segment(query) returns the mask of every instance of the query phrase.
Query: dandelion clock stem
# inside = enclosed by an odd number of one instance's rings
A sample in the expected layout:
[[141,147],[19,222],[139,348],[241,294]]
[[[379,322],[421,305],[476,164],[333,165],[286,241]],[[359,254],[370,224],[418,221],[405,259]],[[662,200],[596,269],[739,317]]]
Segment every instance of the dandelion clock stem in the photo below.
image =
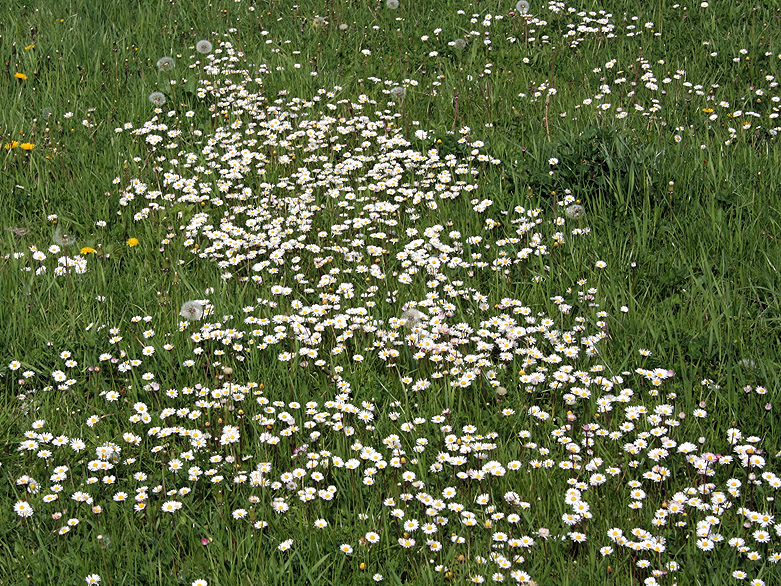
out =
[[112,584],[106,558],[105,550],[104,548],[100,548],[101,550],[101,554],[105,572],[106,574],[106,580],[109,586],[112,586]]

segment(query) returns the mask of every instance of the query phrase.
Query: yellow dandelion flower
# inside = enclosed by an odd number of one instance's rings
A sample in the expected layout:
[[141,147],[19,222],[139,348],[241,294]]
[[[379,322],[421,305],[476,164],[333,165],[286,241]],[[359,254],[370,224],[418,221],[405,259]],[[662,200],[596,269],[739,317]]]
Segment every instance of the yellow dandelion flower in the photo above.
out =
[[20,143],[17,141],[13,141],[9,143],[5,143],[4,148],[8,149],[12,149],[18,147]]
[[80,249],[81,254],[85,255],[87,254],[96,253],[96,251],[94,248],[87,246],[84,247]]
[[126,242],[126,244],[130,247],[134,247],[138,245],[139,244],[139,240],[134,237],[130,237]]
[[20,144],[20,148],[26,151],[29,151],[35,148],[35,144],[27,142]]
[[26,74],[20,72],[16,72],[13,76],[17,79],[24,80],[28,79],[27,75],[24,75]]

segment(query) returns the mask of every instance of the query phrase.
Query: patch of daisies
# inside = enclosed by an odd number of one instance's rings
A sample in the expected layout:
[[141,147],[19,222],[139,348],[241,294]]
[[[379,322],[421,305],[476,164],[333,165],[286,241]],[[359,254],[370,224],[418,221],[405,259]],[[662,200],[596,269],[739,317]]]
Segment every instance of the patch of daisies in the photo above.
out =
[[[739,140],[752,140],[776,137],[781,129],[777,120],[781,112],[781,96],[771,60],[781,59],[781,54],[739,48],[735,54],[722,54],[718,51],[719,41],[705,35],[693,47],[692,57],[699,52],[716,67],[732,72],[722,78],[696,80],[688,78],[687,71],[675,65],[677,56],[667,55],[661,23],[624,13],[619,15],[606,10],[583,10],[564,2],[552,1],[531,6],[526,2],[519,3],[515,10],[505,14],[457,11],[465,29],[472,28],[456,41],[448,39],[440,27],[421,37],[429,58],[444,59],[447,47],[457,47],[462,51],[468,44],[476,44],[487,61],[465,75],[464,82],[473,87],[479,79],[513,74],[491,60],[491,52],[501,44],[521,45],[529,51],[520,58],[521,64],[534,68],[540,58],[534,54],[546,46],[565,46],[574,52],[587,50],[592,46],[623,46],[637,42],[639,55],[627,60],[614,57],[584,73],[585,93],[573,110],[565,111],[557,105],[557,90],[552,79],[532,81],[517,95],[529,104],[539,102],[560,116],[589,120],[624,119],[630,116],[641,117],[661,127],[668,127],[675,143],[698,141],[703,149],[708,148],[715,132],[722,145],[729,146]],[[751,63],[763,63],[763,67],[754,79],[745,80],[745,67]],[[677,18],[696,18],[688,7],[677,4],[671,7]],[[644,56],[659,49],[663,58],[654,60]],[[434,96],[442,80],[438,78],[431,83]],[[721,97],[726,93],[740,95],[738,100]],[[710,8],[705,4],[701,9],[704,15]]]
[[[81,521],[95,515],[115,515],[128,510],[139,516],[174,516],[184,508],[192,513],[204,505],[228,508],[236,530],[245,530],[284,553],[297,545],[289,536],[289,525],[303,519],[312,534],[331,531],[347,556],[363,548],[399,551],[413,563],[431,563],[435,571],[479,579],[530,581],[529,568],[549,540],[577,553],[587,546],[631,564],[652,584],[681,569],[676,553],[690,541],[704,554],[734,552],[736,566],[753,572],[763,561],[778,563],[781,526],[774,518],[774,497],[781,483],[762,447],[762,439],[733,426],[716,438],[695,437],[708,416],[705,402],[688,412],[680,409],[676,391],[661,392],[674,373],[663,369],[645,369],[613,375],[595,360],[587,370],[561,366],[548,378],[542,368],[500,402],[487,407],[496,419],[494,425],[455,423],[459,414],[447,408],[431,414],[418,406],[426,395],[447,392],[447,382],[435,378],[403,395],[402,401],[356,400],[339,375],[333,398],[290,401],[258,382],[238,382],[224,369],[227,379],[178,387],[158,383],[166,378],[166,360],[157,360],[150,343],[136,350],[138,357],[119,361],[110,349],[123,346],[115,329],[96,365],[80,370],[93,373],[100,369],[129,384],[118,391],[102,391],[101,401],[69,416],[84,420],[78,425],[36,419],[35,395],[89,386],[89,374],[55,391],[49,384],[20,396],[32,422],[20,442],[11,471],[19,497],[13,511],[59,538],[86,537]],[[56,381],[82,366],[65,350],[50,377]],[[534,513],[539,507],[549,512],[552,497],[559,519]],[[135,320],[152,339],[151,319]],[[175,343],[186,343],[186,331],[171,334]],[[552,324],[535,332],[550,339]],[[568,410],[549,403],[554,393]],[[763,396],[768,390],[757,386],[748,391]],[[139,377],[126,377],[133,368],[144,372]],[[46,381],[34,373],[27,384]],[[382,501],[381,511],[365,504]],[[8,368],[19,371],[21,363],[15,360]],[[614,503],[605,509],[599,505],[607,498]],[[129,381],[143,381],[140,389]]]
[[[11,380],[18,370],[19,407],[30,423],[9,466],[18,497],[13,509],[23,522],[63,539],[86,535],[86,519],[94,515],[172,518],[208,506],[229,510],[233,529],[267,542],[283,557],[325,531],[344,556],[375,549],[443,574],[473,580],[529,582],[547,547],[561,547],[575,557],[590,549],[615,558],[648,585],[672,583],[683,562],[677,554],[690,543],[705,555],[734,554],[735,575],[760,579],[765,564],[781,560],[773,503],[781,482],[751,425],[734,426],[710,440],[702,436],[707,404],[685,409],[672,371],[651,367],[614,373],[601,359],[611,317],[597,302],[598,290],[583,280],[563,295],[550,298],[550,315],[501,292],[501,285],[518,280],[530,286],[547,278],[553,250],[586,233],[582,210],[567,193],[553,212],[519,206],[501,211],[481,190],[478,182],[485,168],[498,163],[468,127],[454,133],[461,154],[442,153],[435,132],[401,119],[394,82],[378,80],[389,99],[385,105],[370,96],[342,97],[342,88],[323,89],[308,98],[263,95],[263,79],[272,69],[250,67],[226,41],[211,56],[196,93],[214,105],[212,131],[190,128],[187,113],[157,109],[153,118],[131,134],[144,144],[162,180],[138,176],[120,189],[116,210],[137,222],[177,223],[159,245],[220,269],[224,282],[252,288],[256,300],[237,315],[218,315],[220,302],[208,296],[180,307],[178,328],[155,325],[151,315],[95,327],[103,336],[93,355],[78,359],[67,349],[45,371],[20,356],[7,366]],[[37,414],[50,398],[76,390],[91,396],[65,420],[48,421]],[[312,381],[307,391],[253,378],[244,362]],[[460,412],[465,401],[481,408]]]

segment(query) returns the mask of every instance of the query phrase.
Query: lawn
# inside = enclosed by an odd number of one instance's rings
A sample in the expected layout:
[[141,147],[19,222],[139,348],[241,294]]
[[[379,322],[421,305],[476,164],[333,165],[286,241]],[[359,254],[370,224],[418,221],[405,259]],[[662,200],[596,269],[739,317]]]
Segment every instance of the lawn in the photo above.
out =
[[0,10],[0,212],[0,586],[335,584],[768,585],[781,582],[781,441],[778,394],[781,383],[781,121],[781,10],[771,2],[729,2],[349,0],[166,0],[6,0]]

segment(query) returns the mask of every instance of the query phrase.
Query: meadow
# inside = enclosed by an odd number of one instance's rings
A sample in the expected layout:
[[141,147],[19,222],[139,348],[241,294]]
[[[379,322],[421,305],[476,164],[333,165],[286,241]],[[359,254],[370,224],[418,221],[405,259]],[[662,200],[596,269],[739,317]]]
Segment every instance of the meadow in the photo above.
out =
[[781,583],[780,457],[781,241],[781,9],[773,2],[338,0],[128,0],[5,0],[0,8],[0,296],[0,586],[309,584],[768,585]]

